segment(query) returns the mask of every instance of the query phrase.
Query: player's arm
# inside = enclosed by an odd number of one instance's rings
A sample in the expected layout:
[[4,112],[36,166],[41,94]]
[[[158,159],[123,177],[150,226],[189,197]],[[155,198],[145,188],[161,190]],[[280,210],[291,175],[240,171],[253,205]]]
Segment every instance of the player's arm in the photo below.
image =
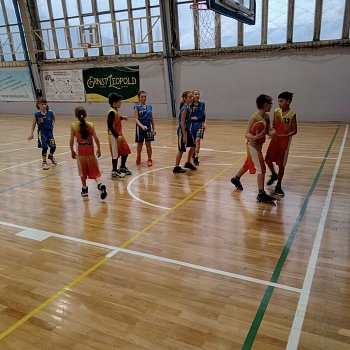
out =
[[119,136],[119,135],[114,128],[114,123],[115,113],[112,111],[110,111],[107,118],[107,123],[108,129],[117,140]]
[[31,128],[31,132],[29,136],[27,138],[28,141],[32,140],[34,137],[34,132],[36,125],[36,118],[34,115],[33,120]]
[[139,115],[138,111],[136,107],[134,107],[134,115],[135,121],[138,127],[139,127],[143,130],[147,130],[147,126],[145,126],[141,123],[139,119]]
[[153,116],[153,113],[151,113],[151,124],[154,136],[156,133],[155,128],[155,124]]
[[186,124],[185,125],[187,112],[184,108],[181,112],[181,129],[184,143],[187,143],[187,139]]
[[274,112],[274,116],[272,124],[272,126],[269,122],[269,126],[267,134],[272,137],[276,137],[276,131],[275,127],[276,123],[276,112]]
[[100,141],[95,131],[94,127],[92,127],[92,136],[96,144],[97,148],[96,154],[98,158],[99,157],[101,156],[100,144]]
[[69,144],[71,152],[71,155],[73,159],[76,159],[76,154],[73,147],[74,141],[74,130],[72,126],[71,128],[70,139]]
[[296,114],[292,117],[291,124],[291,130],[289,134],[289,136],[295,136],[293,135],[297,134],[297,125]]

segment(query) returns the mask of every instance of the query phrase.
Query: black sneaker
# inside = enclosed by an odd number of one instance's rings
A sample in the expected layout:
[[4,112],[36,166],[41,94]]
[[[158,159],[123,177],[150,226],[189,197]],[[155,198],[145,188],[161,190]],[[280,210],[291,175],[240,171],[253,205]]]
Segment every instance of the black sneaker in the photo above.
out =
[[235,185],[235,186],[238,190],[243,191],[243,187],[240,181],[240,180],[235,177],[234,177],[232,178],[231,179],[231,183]]
[[84,197],[88,197],[88,187],[84,188],[85,187],[82,187],[81,192],[81,196]]
[[276,186],[275,189],[275,194],[281,196],[285,196],[285,194],[281,187],[282,186]]
[[199,161],[198,157],[194,157],[194,165],[198,165],[197,166],[199,165]]
[[98,187],[97,185],[99,192],[100,190],[100,196],[101,200],[103,200],[107,197],[106,186],[102,184],[98,184]]
[[179,166],[175,166],[173,169],[173,173],[184,173],[187,171]]
[[186,162],[184,166],[184,168],[186,168],[192,170],[197,170],[197,169],[192,163],[188,162]]
[[270,178],[267,182],[266,184],[268,185],[272,185],[274,182],[278,180],[278,175],[275,173],[273,173],[270,177]]
[[269,195],[264,191],[260,193],[259,193],[257,197],[257,202],[269,203],[274,204],[274,201],[277,199]]
[[50,154],[49,153],[48,158],[52,163],[53,165],[57,165],[57,162],[53,155],[54,154]]
[[120,172],[126,175],[132,175],[132,172],[126,167],[121,167],[119,170]]

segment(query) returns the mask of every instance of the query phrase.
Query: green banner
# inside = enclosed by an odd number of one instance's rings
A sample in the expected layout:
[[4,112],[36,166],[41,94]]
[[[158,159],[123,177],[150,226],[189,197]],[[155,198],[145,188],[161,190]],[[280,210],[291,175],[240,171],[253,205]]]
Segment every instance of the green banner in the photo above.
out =
[[123,101],[132,102],[138,102],[137,94],[139,90],[140,83],[139,82],[139,66],[128,66],[125,67],[94,68],[83,70],[83,77],[87,100],[87,102],[104,102],[108,101],[108,95],[113,92],[115,92],[123,96]]

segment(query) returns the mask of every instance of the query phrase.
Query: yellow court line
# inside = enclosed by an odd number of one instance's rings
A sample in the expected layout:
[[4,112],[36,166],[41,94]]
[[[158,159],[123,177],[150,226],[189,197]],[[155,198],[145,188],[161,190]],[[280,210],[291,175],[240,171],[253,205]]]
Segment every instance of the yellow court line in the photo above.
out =
[[[111,257],[106,257],[84,272],[74,280],[64,287],[59,291],[41,304],[15,323],[10,327],[0,334],[0,340],[1,340],[10,334],[48,305],[55,300],[61,295],[74,286],[87,276],[94,271],[99,267],[107,262]],[[187,196],[181,200],[166,212],[153,221],[140,231],[127,241],[118,248],[124,248],[134,241],[168,215],[174,211],[180,206],[186,202],[208,185],[224,174],[240,161],[244,158],[242,157],[220,172],[210,180],[198,188]]]

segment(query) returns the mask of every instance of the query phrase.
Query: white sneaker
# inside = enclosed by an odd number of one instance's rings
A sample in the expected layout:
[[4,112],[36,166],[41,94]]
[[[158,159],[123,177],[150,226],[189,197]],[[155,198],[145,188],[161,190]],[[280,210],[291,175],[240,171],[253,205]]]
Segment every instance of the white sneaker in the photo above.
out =
[[42,169],[44,170],[48,170],[49,168],[49,166],[46,161],[43,161],[42,165]]

